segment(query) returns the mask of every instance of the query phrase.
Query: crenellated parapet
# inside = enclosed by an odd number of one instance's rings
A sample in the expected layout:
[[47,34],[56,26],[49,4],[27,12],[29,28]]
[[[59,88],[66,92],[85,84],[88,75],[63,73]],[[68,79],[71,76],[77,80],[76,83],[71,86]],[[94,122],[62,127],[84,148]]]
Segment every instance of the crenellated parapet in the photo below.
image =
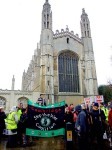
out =
[[10,90],[4,89],[6,90],[0,89],[0,95],[10,95],[11,90]]
[[53,35],[54,40],[55,39],[69,36],[69,37],[74,39],[75,40],[76,40],[81,43],[82,43],[81,37],[80,39],[78,34],[74,34],[74,31],[69,31],[69,28],[67,26],[66,30],[62,29],[60,30],[62,31],[56,30],[56,31]]
[[22,95],[27,96],[28,95],[32,95],[32,91],[22,91],[18,90],[17,92],[16,90],[14,94],[17,95]]

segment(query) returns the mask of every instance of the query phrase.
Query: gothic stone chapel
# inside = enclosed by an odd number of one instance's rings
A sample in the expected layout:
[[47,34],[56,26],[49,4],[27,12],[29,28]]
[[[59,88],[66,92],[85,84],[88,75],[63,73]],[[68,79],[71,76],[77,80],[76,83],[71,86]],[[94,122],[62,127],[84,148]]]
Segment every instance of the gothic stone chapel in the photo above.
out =
[[44,94],[45,98],[48,99],[50,103],[58,102],[64,100],[69,104],[72,103],[76,104],[81,102],[84,97],[88,97],[93,96],[98,94],[97,87],[98,89],[96,72],[94,55],[93,48],[91,33],[90,22],[87,14],[83,8],[82,11],[80,24],[81,28],[81,39],[76,33],[75,35],[73,31],[69,31],[69,28],[58,30],[54,33],[52,30],[52,15],[51,6],[48,0],[46,0],[43,6],[42,15],[42,23],[40,41],[38,44],[31,61],[27,70],[23,72],[22,83],[22,91],[34,91],[38,93],[38,97],[40,93]]

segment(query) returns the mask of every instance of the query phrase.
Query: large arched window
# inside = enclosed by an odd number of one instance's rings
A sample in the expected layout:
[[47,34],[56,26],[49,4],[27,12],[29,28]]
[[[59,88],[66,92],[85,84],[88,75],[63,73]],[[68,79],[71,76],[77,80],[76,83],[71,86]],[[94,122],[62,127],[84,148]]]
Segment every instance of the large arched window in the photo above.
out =
[[58,63],[59,79],[59,92],[74,92],[78,93],[79,91],[79,80],[78,65],[78,56],[74,53],[70,51],[66,51],[66,52],[61,53],[58,58]]

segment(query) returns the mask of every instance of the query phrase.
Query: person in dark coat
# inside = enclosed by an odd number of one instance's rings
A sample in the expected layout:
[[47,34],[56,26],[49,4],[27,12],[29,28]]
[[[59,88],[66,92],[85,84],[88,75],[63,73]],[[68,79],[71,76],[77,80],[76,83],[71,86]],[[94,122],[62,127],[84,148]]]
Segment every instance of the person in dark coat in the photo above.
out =
[[4,111],[3,107],[0,107],[0,142],[2,137],[3,131],[5,128],[5,120],[3,119],[6,119],[6,115]]
[[[103,139],[104,127],[103,126],[106,118],[104,112],[100,109],[99,108],[99,104],[98,103],[94,103],[92,111],[90,112],[91,120],[91,142],[93,142],[96,138],[97,142],[97,143],[99,150],[103,150],[103,145],[104,147],[103,143]],[[91,144],[92,146],[92,143]]]
[[78,144],[78,146],[79,150],[84,150],[82,149],[88,150],[88,146],[87,135],[87,118],[85,117],[87,117],[85,112],[82,108],[81,105],[77,105],[75,108],[76,113],[77,111],[78,116],[76,122],[75,127],[77,130]]
[[88,137],[90,133],[89,134],[90,130],[91,120],[89,111],[87,105],[86,106],[83,102],[81,105],[81,107],[86,114],[86,121],[87,131]]
[[21,139],[20,143],[22,146],[26,146],[27,144],[26,132],[27,122],[28,117],[27,114],[27,109],[25,108],[22,109],[22,114],[18,123],[18,131],[20,135]]

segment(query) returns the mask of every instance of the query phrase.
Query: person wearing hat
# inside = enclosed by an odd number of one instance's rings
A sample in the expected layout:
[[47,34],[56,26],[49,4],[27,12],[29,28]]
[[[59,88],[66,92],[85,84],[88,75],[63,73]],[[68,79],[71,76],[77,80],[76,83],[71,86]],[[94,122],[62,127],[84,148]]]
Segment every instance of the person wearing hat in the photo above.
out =
[[81,105],[77,105],[75,108],[76,113],[77,111],[78,116],[75,124],[75,128],[77,129],[78,140],[78,144],[79,150],[83,150],[84,149],[88,150],[87,135],[87,125],[86,121],[87,121],[86,117],[87,117],[85,112],[82,108]]
[[4,109],[1,105],[0,108],[0,142],[2,137],[3,131],[5,128],[5,123],[4,119],[6,118],[6,113],[5,115]]
[[97,140],[98,148],[103,150],[103,136],[104,130],[102,129],[104,129],[103,125],[103,121],[104,123],[106,118],[104,112],[100,109],[99,108],[99,104],[95,102],[93,106],[93,108],[91,112],[90,111],[91,123],[91,144],[89,145],[94,146],[92,145],[94,140],[96,139]]
[[17,106],[13,106],[10,111],[9,114],[8,114],[6,119],[5,120],[5,121],[7,132],[6,134],[8,135],[8,139],[7,144],[6,146],[10,148],[16,147],[17,145],[17,138],[16,140],[17,134],[17,127],[18,119],[17,110]]

